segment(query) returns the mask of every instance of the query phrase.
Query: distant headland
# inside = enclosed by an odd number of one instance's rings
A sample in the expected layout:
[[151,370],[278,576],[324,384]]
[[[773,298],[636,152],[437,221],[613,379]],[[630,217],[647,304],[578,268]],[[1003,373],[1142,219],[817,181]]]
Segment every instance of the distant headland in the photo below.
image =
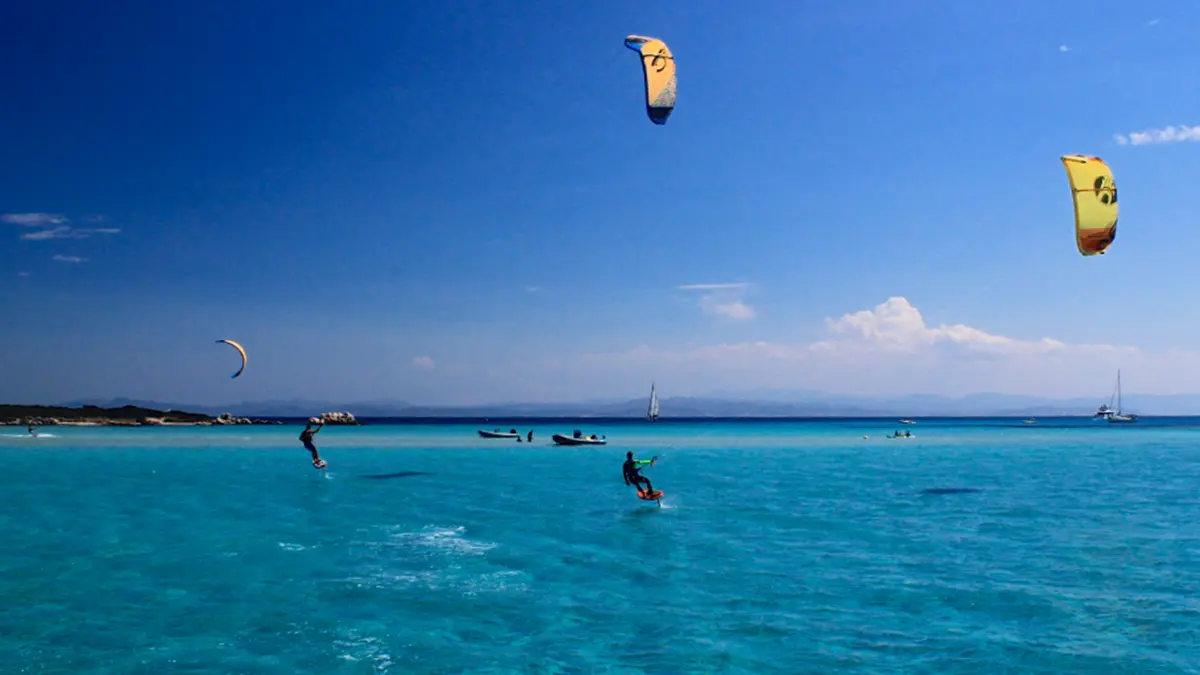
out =
[[[701,396],[672,396],[659,388],[660,419],[745,418],[801,418],[834,417],[854,418],[975,417],[1091,417],[1101,404],[1112,404],[1107,395],[1090,398],[1058,398],[990,393],[980,393],[957,397],[921,394],[893,396],[847,395],[805,390],[759,390],[744,392],[714,392]],[[218,403],[211,405],[139,399],[79,399],[55,403],[72,408],[87,404],[111,409],[131,406],[153,410],[185,410],[215,416],[228,412],[239,418],[307,419],[322,410],[350,410],[357,419],[483,419],[552,418],[573,419],[596,418],[643,418],[647,415],[648,396],[581,401],[518,402],[460,405],[434,405],[394,399],[354,400],[266,400]],[[1177,394],[1173,395],[1126,392],[1123,401],[1125,411],[1142,416],[1187,416],[1200,414],[1200,395]]]
[[[215,426],[238,425],[278,425],[283,423],[278,420],[235,416],[227,412],[214,416],[203,413],[169,409],[165,410],[134,405],[125,405],[118,407],[104,407],[86,404],[77,406],[9,405],[0,404],[0,426],[115,426],[130,427],[153,426]],[[313,416],[324,424],[333,425],[358,425],[359,421],[349,412],[328,412]]]
[[[361,424],[360,420],[406,419],[481,420],[514,419],[604,419],[645,418],[648,409],[646,397],[575,401],[457,405],[416,404],[401,400],[266,400],[210,405],[123,398],[109,399],[78,399],[50,405],[0,405],[0,424],[22,423],[29,418],[56,420],[63,424],[105,424],[127,426],[278,424],[282,420],[323,419],[326,424]],[[700,396],[660,396],[660,419],[804,418],[1029,417],[1091,417],[1100,405],[1112,403],[1103,397],[1066,399],[987,393],[955,397],[921,394],[895,396],[842,395],[806,390],[760,390],[748,392],[715,392]],[[1123,408],[1140,416],[1190,416],[1200,414],[1200,395],[1126,393]],[[314,413],[321,410],[353,410],[340,413]]]

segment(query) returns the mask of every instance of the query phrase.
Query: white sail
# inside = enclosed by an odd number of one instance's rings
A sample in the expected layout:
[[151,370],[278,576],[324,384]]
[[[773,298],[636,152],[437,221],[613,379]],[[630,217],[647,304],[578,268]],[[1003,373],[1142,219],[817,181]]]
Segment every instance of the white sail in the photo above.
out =
[[1115,413],[1110,411],[1106,419],[1110,423],[1131,423],[1137,421],[1137,416],[1132,414],[1124,414],[1122,408],[1121,373],[1118,369],[1117,383],[1116,387],[1117,407]]
[[654,384],[652,382],[652,387],[650,397],[647,416],[650,421],[655,421],[659,415],[659,403]]

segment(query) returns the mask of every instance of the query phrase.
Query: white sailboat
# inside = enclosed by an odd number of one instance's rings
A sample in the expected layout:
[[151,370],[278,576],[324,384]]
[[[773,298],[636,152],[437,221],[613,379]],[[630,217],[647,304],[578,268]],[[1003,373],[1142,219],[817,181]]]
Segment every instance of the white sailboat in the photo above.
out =
[[653,382],[650,394],[647,417],[650,422],[656,421],[659,415],[659,403],[654,384]]
[[1116,393],[1117,407],[1115,411],[1107,406],[1102,406],[1097,412],[1097,416],[1105,417],[1109,423],[1132,423],[1137,421],[1137,416],[1133,414],[1123,414],[1122,408],[1121,372],[1118,369],[1116,388]]

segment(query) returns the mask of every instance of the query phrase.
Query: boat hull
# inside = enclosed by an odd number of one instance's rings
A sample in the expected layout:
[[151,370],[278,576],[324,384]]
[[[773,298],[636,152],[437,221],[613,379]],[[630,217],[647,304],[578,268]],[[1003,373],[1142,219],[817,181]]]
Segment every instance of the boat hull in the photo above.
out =
[[517,434],[505,432],[495,432],[482,430],[478,430],[478,435],[483,438],[496,439],[515,439],[520,437],[520,434]]
[[555,434],[551,437],[555,444],[560,445],[576,446],[589,445],[607,445],[606,439],[600,439],[578,438],[571,436],[567,436],[560,434]]

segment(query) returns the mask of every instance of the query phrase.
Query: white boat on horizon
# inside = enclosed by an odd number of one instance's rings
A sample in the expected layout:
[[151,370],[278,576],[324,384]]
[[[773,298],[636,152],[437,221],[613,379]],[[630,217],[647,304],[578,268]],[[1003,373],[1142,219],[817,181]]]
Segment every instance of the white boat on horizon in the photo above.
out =
[[913,420],[909,419],[902,419],[898,421],[900,424],[913,425],[917,423]]
[[1113,397],[1110,397],[1109,404],[1103,404],[1097,410],[1094,416],[1096,418],[1104,419],[1109,423],[1133,423],[1138,420],[1138,416],[1134,414],[1125,414],[1122,409],[1122,400],[1121,371],[1118,370],[1114,396],[1116,400],[1117,406],[1115,410],[1110,407]]

